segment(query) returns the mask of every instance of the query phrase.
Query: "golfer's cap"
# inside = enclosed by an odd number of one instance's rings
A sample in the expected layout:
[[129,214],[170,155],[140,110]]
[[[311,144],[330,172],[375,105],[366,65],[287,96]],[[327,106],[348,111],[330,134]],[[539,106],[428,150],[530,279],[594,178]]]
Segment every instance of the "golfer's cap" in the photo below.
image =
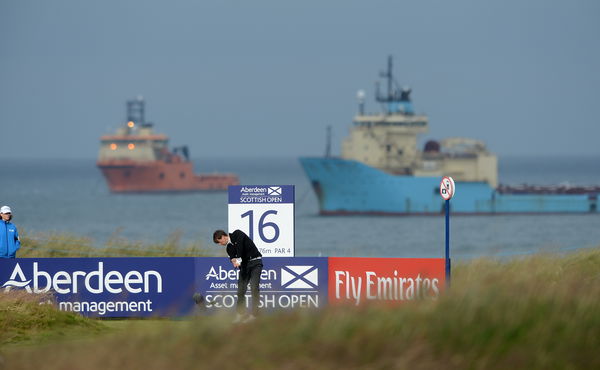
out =
[[2,206],[0,209],[0,213],[12,213],[10,207],[8,206]]

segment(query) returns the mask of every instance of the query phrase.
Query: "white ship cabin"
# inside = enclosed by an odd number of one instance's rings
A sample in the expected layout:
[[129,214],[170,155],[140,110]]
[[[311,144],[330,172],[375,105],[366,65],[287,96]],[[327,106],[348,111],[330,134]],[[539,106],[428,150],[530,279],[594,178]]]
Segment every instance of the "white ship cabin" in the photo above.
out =
[[139,127],[133,121],[129,121],[125,126],[118,128],[116,134],[102,137],[98,161],[124,160],[142,161],[153,161],[161,159],[168,155],[168,139],[166,135],[153,133],[152,124],[144,124]]
[[457,181],[480,182],[486,182],[495,189],[498,185],[497,170],[497,158],[493,153],[488,152],[483,142],[465,138],[448,138],[440,142],[432,141],[427,142],[423,151],[417,149],[417,135],[428,132],[428,118],[424,115],[388,114],[380,115],[357,115],[354,119],[354,124],[350,131],[350,135],[342,142],[342,158],[355,160],[393,174],[434,177],[451,176]]
[[438,177],[447,176],[451,176],[455,181],[474,182],[486,182],[493,188],[497,188],[498,184],[497,157],[488,151],[484,142],[468,138],[457,138],[447,138],[439,142],[435,141],[429,141],[425,144],[424,151],[420,153],[420,159],[416,164],[413,173],[416,176],[434,176]]
[[428,132],[428,118],[423,115],[404,115],[400,114],[388,115],[382,114],[380,115],[359,115],[354,118],[354,125],[350,132],[350,136],[345,139],[342,144],[342,157],[346,159],[353,159],[373,167],[379,168],[387,172],[398,174],[411,174],[418,157],[416,135]]

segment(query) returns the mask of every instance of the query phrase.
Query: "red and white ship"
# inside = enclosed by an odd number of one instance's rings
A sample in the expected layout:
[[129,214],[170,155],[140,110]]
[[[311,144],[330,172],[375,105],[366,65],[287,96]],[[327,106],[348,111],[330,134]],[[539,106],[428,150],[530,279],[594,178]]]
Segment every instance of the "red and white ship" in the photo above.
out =
[[189,160],[189,152],[187,146],[179,147],[170,152],[168,148],[168,137],[163,134],[153,133],[153,124],[144,122],[144,101],[141,97],[127,102],[128,117],[125,125],[117,129],[116,135],[101,136],[101,145],[97,165],[105,177],[111,191],[116,193],[131,192],[175,192],[221,190],[227,190],[228,186],[240,184],[238,177],[233,174],[194,174],[193,165]]

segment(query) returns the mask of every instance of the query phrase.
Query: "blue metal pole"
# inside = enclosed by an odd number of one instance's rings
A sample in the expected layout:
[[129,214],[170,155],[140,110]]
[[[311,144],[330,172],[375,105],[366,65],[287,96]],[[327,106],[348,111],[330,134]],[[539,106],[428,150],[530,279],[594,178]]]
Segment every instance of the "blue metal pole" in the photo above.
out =
[[446,280],[447,286],[450,286],[451,274],[450,250],[449,240],[450,236],[450,200],[446,200],[446,215],[445,213],[446,219],[446,226],[445,249],[445,266]]

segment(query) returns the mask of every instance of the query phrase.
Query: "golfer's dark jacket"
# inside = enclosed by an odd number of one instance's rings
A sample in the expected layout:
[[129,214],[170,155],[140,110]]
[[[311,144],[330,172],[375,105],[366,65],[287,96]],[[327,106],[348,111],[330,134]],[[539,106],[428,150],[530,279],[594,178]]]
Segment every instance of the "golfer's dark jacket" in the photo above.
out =
[[245,233],[240,230],[235,230],[233,233],[229,234],[230,242],[226,248],[227,254],[229,255],[230,259],[242,257],[242,265],[247,265],[248,261],[258,257],[262,257],[262,255],[257,248],[254,243]]

